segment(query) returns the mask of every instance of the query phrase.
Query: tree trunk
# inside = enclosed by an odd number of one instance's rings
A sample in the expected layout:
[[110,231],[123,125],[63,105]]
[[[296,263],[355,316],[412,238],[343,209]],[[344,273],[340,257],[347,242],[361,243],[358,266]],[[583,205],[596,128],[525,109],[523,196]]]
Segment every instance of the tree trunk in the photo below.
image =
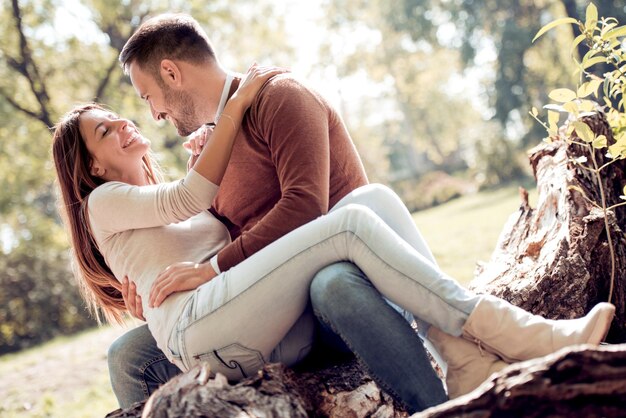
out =
[[[491,293],[531,312],[556,319],[581,317],[600,301],[608,301],[611,287],[611,261],[603,212],[588,200],[601,201],[596,181],[592,174],[573,161],[582,156],[590,157],[582,147],[560,141],[541,145],[532,150],[530,160],[537,181],[538,201],[534,209],[529,206],[527,191],[521,189],[522,201],[520,209],[510,217],[489,263],[478,267],[475,279],[470,283],[470,288],[480,293]],[[615,271],[611,301],[616,307],[616,316],[608,337],[609,342],[626,342],[625,276],[626,268],[626,207],[620,207],[608,216],[615,259]],[[618,203],[622,188],[626,183],[626,161],[622,160],[603,170],[603,185],[608,206]],[[605,134],[611,143],[613,137],[603,116],[596,116],[585,119],[595,132]],[[598,150],[595,155],[599,167],[609,160]]]
[[[616,317],[610,330],[609,341],[626,342],[626,324],[624,289],[626,263],[626,206],[607,214],[615,255],[615,275],[611,284],[611,266],[604,212],[590,201],[601,202],[601,195],[592,174],[573,161],[585,153],[584,147],[555,142],[534,148],[530,160],[537,180],[538,200],[535,210],[529,206],[527,191],[521,189],[522,203],[519,211],[510,217],[490,262],[479,267],[471,288],[480,293],[491,293],[535,313],[551,318],[570,318],[583,316],[596,302],[610,300],[616,305]],[[170,416],[203,417],[252,417],[403,417],[407,414],[378,388],[355,361],[314,372],[296,373],[279,365],[267,365],[257,376],[231,386],[221,376],[209,380],[207,368],[198,367],[166,384],[153,395],[146,406],[139,404],[126,411],[116,411],[107,417],[140,417],[166,417]],[[470,394],[418,414],[413,417],[492,417],[513,416],[536,417],[557,416],[580,417],[624,415],[626,394],[626,344],[600,347],[582,346],[568,348],[549,356],[509,366]],[[620,190],[626,182],[626,162],[621,161],[604,170],[602,180],[607,207],[620,202]],[[610,144],[613,138],[605,119],[600,115],[585,120],[595,132],[606,134]],[[598,167],[608,162],[601,152],[595,152]]]

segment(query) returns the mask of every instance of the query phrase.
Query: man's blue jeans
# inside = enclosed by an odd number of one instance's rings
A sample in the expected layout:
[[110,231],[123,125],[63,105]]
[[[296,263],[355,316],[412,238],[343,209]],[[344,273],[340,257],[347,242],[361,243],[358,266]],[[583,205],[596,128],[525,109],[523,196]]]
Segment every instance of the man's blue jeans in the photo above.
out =
[[[421,340],[403,316],[392,308],[357,267],[349,263],[337,263],[324,269],[317,274],[311,285],[311,298],[316,317],[321,321],[322,338],[341,352],[347,346],[365,366],[375,380],[390,394],[405,405],[411,413],[446,401],[447,397],[442,384],[432,368]],[[109,369],[113,390],[122,408],[127,408],[135,402],[144,400],[161,385],[179,373],[179,369],[168,361],[158,348],[146,324],[128,332],[116,340],[109,349]]]

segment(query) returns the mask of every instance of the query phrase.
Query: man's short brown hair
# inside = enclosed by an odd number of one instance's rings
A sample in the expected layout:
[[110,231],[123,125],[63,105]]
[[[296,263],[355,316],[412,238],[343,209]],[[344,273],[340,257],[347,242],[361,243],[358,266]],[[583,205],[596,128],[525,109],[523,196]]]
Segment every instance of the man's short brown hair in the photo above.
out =
[[185,14],[163,14],[145,21],[129,39],[124,46],[119,56],[119,60],[123,69],[127,73],[131,64],[136,62],[142,69],[151,73],[159,80],[159,64],[164,59],[175,59],[200,64],[210,60],[215,60],[215,54],[212,46],[206,34],[195,19]]

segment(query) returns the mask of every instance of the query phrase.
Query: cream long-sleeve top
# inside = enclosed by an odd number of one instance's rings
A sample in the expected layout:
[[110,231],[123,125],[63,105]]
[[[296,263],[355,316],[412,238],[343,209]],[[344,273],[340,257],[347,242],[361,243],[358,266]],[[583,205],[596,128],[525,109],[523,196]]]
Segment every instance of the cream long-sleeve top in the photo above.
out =
[[136,283],[138,293],[142,299],[144,316],[159,348],[168,356],[167,342],[185,303],[191,295],[191,291],[173,293],[157,308],[148,308],[150,289],[158,274],[171,264],[184,261],[199,262],[206,261],[231,241],[227,228],[207,210],[219,188],[192,169],[183,180],[147,186],[135,186],[120,182],[108,182],[96,188],[89,196],[88,205],[89,222],[96,242],[107,264],[120,283],[125,276]]

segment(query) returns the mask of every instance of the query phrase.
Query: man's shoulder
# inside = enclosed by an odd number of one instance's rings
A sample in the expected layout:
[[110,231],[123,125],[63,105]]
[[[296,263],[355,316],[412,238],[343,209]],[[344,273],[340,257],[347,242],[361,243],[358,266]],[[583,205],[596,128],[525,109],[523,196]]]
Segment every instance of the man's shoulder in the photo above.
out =
[[257,96],[256,109],[292,108],[293,107],[299,108],[303,106],[317,106],[321,110],[328,112],[332,107],[325,98],[305,81],[297,77],[290,74],[280,74],[267,81]]
[[295,76],[289,73],[284,74],[280,74],[273,77],[266,82],[259,94],[260,96],[267,95],[283,95],[306,94],[310,94],[319,95],[306,81]]

